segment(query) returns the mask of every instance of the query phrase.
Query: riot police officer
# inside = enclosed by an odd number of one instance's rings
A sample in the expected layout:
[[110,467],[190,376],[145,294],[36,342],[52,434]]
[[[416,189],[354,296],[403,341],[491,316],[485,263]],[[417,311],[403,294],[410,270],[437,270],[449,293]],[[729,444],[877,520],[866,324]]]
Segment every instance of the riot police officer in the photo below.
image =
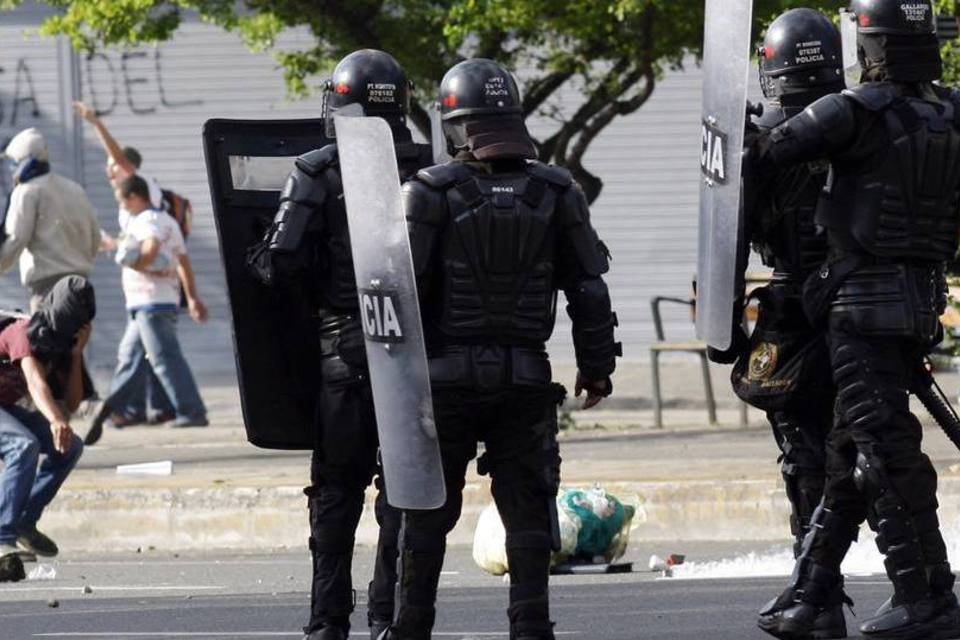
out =
[[614,340],[615,317],[602,275],[608,270],[608,253],[591,225],[585,195],[566,170],[539,163],[523,119],[518,88],[511,74],[492,60],[470,59],[451,68],[441,81],[440,98],[443,130],[453,161],[421,171],[404,186],[403,193],[422,308],[436,418],[448,498],[444,506],[434,511],[406,512],[401,541],[400,590],[394,627],[386,637],[413,640],[430,639],[438,581],[445,551],[445,539],[460,515],[465,472],[480,439],[486,444],[477,469],[492,476],[492,493],[504,523],[511,581],[509,614],[511,637],[520,640],[553,639],[547,588],[550,555],[554,540],[560,460],[557,442],[557,404],[563,392],[553,385],[545,343],[553,330],[557,290],[565,291],[578,364],[577,395],[586,390],[585,407],[593,406],[613,391],[610,379],[620,347]]
[[[828,175],[827,163],[803,163],[778,170],[772,175],[751,175],[746,164],[744,179],[745,213],[743,268],[749,243],[773,272],[771,282],[750,294],[760,303],[757,324],[748,341],[737,323],[734,332],[739,338],[729,352],[711,352],[712,359],[722,362],[736,361],[732,375],[734,390],[745,401],[766,412],[781,454],[781,468],[792,513],[790,521],[797,557],[823,493],[826,457],[826,439],[832,425],[834,395],[824,329],[812,326],[803,313],[802,284],[827,258],[826,236],[814,222],[815,208]],[[770,24],[758,56],[762,92],[768,100],[759,117],[748,123],[747,142],[798,113],[821,97],[844,90],[840,33],[822,13],[802,7],[785,12]],[[837,588],[813,626],[818,638],[846,638],[842,588]],[[743,314],[739,303],[733,315],[738,319]],[[776,602],[767,605],[761,613],[770,613]]]
[[[349,617],[354,605],[351,571],[355,532],[362,512],[365,490],[377,470],[378,440],[362,334],[358,318],[358,303],[336,143],[298,157],[282,193],[280,208],[263,241],[251,250],[248,265],[259,281],[278,286],[296,284],[315,300],[322,357],[317,441],[313,455],[310,487],[306,489],[309,501],[313,571],[311,618],[305,630],[310,640],[345,640],[349,634]],[[406,123],[411,87],[403,70],[392,56],[380,50],[359,50],[341,59],[324,91],[324,109],[328,135],[334,138],[333,115],[348,105],[361,105],[365,114],[385,118],[392,130],[402,180],[433,162],[429,146],[414,143]],[[369,585],[368,619],[374,639],[384,630],[392,617],[400,515],[387,504],[382,479],[377,477],[376,515],[380,530],[373,581]]]
[[825,498],[814,517],[790,586],[758,623],[766,632],[781,638],[811,637],[815,622],[840,584],[840,563],[864,518],[878,534],[877,542],[895,593],[890,601],[860,627],[865,636],[877,638],[960,638],[960,614],[937,516],[936,471],[921,450],[922,427],[909,410],[908,393],[918,387],[925,354],[943,337],[938,317],[945,304],[944,263],[956,253],[960,219],[957,206],[960,183],[960,94],[932,84],[941,76],[941,61],[930,1],[853,0],[851,8],[858,21],[857,45],[864,83],[855,88],[825,97],[760,138],[751,163],[758,172],[823,159],[830,160],[831,172],[815,221],[828,229],[829,258],[805,284],[804,303],[809,318],[827,324],[833,379],[837,388],[836,423],[829,436]]

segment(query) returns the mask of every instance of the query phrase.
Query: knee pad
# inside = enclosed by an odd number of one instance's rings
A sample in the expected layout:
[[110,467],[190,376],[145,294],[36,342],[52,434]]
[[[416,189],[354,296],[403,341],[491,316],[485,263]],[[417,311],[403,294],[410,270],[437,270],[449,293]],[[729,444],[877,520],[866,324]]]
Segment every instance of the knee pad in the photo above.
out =
[[869,500],[874,501],[891,492],[892,487],[882,459],[876,454],[874,447],[870,446],[863,450],[858,451],[853,476],[854,482],[859,491],[865,495]]

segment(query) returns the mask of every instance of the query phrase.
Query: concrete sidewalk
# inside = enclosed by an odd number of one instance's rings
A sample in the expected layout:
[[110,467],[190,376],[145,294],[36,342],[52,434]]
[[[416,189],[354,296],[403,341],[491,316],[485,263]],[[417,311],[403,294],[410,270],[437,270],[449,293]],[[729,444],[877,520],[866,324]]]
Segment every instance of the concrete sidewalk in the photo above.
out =
[[[88,448],[78,467],[43,518],[40,528],[50,533],[66,551],[95,550],[303,547],[307,536],[305,499],[301,491],[309,477],[310,452],[263,451],[246,443],[236,388],[223,386],[204,388],[212,424],[209,428],[138,427],[106,431],[99,445]],[[653,431],[650,406],[624,380],[619,381],[620,400],[607,410],[571,413],[578,428],[561,432],[564,487],[588,487],[599,481],[610,492],[639,503],[637,538],[645,540],[781,540],[787,537],[787,510],[776,460],[778,453],[760,412],[750,412],[751,428],[740,429],[738,407],[718,371],[716,383],[720,406],[720,427],[705,427],[707,414],[686,381],[693,379],[681,367],[669,369],[667,390],[678,398],[665,409],[666,431]],[[926,447],[941,474],[940,495],[944,523],[960,520],[960,455],[936,428],[927,428]],[[490,502],[488,478],[477,476],[472,466],[464,498],[464,516],[450,539],[454,544],[471,543],[477,515]],[[172,460],[173,474],[166,476],[118,476],[117,465]],[[358,538],[363,545],[375,543],[376,530],[369,493]],[[957,381],[943,378],[948,389]],[[78,431],[86,426],[78,419]]]

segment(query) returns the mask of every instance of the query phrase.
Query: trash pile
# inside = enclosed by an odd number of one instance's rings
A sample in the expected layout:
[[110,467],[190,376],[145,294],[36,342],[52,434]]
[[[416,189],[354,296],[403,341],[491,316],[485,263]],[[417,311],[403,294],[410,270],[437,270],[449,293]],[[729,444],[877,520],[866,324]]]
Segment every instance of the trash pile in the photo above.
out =
[[[610,565],[624,556],[628,546],[634,517],[637,510],[637,504],[626,504],[616,497],[604,491],[600,485],[596,485],[591,489],[570,489],[562,492],[557,499],[557,511],[560,539],[560,550],[553,554],[551,566],[570,565]],[[493,575],[503,575],[509,571],[505,545],[505,530],[495,506],[491,504],[487,506],[481,514],[475,533],[472,557],[480,568]]]

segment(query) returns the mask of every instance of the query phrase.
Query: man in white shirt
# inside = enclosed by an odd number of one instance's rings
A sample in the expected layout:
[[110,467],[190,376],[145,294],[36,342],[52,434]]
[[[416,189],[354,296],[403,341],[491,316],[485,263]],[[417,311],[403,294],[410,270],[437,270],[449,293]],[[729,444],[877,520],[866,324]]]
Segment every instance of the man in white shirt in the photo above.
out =
[[197,293],[193,271],[179,226],[173,218],[151,206],[148,183],[135,173],[122,181],[116,190],[117,199],[130,216],[116,257],[123,267],[122,282],[128,316],[127,328],[118,350],[118,363],[109,393],[85,440],[88,444],[99,439],[104,420],[112,413],[130,405],[132,396],[140,392],[144,375],[151,369],[173,405],[176,415],[174,427],[207,426],[206,410],[193,376],[180,347],[176,332],[177,316],[182,282],[190,314],[198,323],[206,320],[207,312]]
[[[122,147],[97,115],[95,110],[82,102],[76,100],[73,104],[75,113],[91,125],[107,157],[105,168],[106,177],[115,192],[126,178],[136,175],[144,179],[148,187],[150,206],[158,211],[163,208],[163,194],[160,186],[155,179],[141,171],[142,155],[132,147]],[[170,399],[164,394],[163,386],[149,370],[146,375],[136,382],[137,390],[126,395],[130,401],[128,405],[114,407],[114,413],[109,416],[110,423],[118,428],[143,422],[158,424],[174,418],[175,412]],[[125,235],[131,216],[122,202],[118,202],[118,225],[121,237]],[[101,231],[101,250],[118,251],[118,239],[105,231]],[[94,444],[102,432],[99,424],[95,422],[96,427],[88,432],[84,443]],[[142,349],[125,352],[131,356],[142,357]]]
[[37,129],[30,127],[11,139],[3,154],[12,165],[14,188],[11,194],[3,230],[6,237],[0,250],[0,272],[8,271],[19,261],[21,281],[31,294],[31,309],[35,308],[44,295],[62,278],[69,275],[88,276],[92,270],[100,243],[100,230],[93,208],[81,186],[73,181],[51,172],[47,147],[44,137]]

